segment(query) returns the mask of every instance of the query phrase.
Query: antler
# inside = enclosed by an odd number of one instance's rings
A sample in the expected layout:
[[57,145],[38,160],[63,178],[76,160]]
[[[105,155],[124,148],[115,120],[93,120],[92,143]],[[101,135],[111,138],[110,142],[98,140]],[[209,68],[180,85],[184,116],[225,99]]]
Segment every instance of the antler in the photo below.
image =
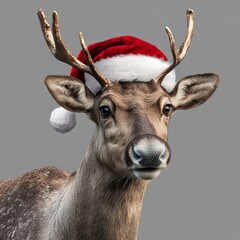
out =
[[171,71],[182,61],[185,56],[187,51],[190,46],[192,39],[194,28],[194,12],[192,9],[188,9],[186,15],[187,13],[187,23],[188,27],[187,32],[185,39],[185,40],[179,49],[177,51],[175,41],[172,33],[169,27],[166,27],[166,32],[167,32],[170,43],[171,50],[173,57],[173,63],[167,68],[156,78],[153,80],[157,83],[159,83],[161,84],[165,76]]
[[58,15],[56,11],[53,12],[52,29],[51,31],[51,28],[47,21],[44,13],[42,9],[38,10],[38,15],[43,34],[47,44],[50,50],[54,57],[61,61],[66,63],[73,67],[78,69],[93,76],[99,83],[102,87],[104,87],[110,85],[111,81],[109,80],[100,73],[96,67],[93,61],[84,41],[82,33],[79,33],[80,37],[80,41],[88,66],[81,62],[75,57],[73,55],[67,48],[62,39],[59,28],[59,22]]

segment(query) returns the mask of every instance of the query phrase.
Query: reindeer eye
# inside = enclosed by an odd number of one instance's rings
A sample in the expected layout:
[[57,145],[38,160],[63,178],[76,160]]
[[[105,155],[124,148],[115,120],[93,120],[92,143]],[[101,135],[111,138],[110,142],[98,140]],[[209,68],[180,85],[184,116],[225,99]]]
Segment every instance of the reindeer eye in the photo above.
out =
[[172,106],[171,104],[166,104],[163,108],[163,113],[168,116],[171,110]]
[[107,106],[102,106],[98,109],[100,109],[101,116],[104,118],[106,118],[110,116],[111,112],[110,108]]

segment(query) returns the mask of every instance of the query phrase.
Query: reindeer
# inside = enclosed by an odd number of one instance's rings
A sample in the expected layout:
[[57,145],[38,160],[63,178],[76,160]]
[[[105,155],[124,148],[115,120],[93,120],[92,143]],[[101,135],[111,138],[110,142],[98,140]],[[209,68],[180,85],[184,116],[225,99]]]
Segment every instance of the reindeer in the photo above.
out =
[[82,34],[80,32],[80,42],[87,61],[87,66],[79,61],[66,47],[61,38],[57,13],[53,11],[53,18],[52,31],[41,9],[38,13],[44,37],[53,55],[59,60],[92,75],[100,84],[103,89],[95,96],[82,81],[69,76],[48,76],[45,82],[48,89],[57,103],[68,110],[76,112],[84,112],[97,126],[81,166],[75,173],[69,174],[54,167],[46,167],[31,171],[15,179],[0,182],[0,238],[5,240],[10,239],[18,240],[22,239],[55,240],[101,239],[106,240],[132,240],[137,239],[138,227],[145,190],[150,180],[156,178],[166,167],[170,159],[170,148],[167,142],[168,134],[168,126],[172,113],[180,109],[188,109],[196,107],[205,102],[217,88],[219,77],[212,73],[187,76],[180,80],[172,92],[168,93],[161,84],[165,76],[180,63],[186,54],[191,42],[193,33],[194,15],[193,10],[187,9],[187,22],[188,26],[185,41],[177,51],[172,32],[167,26],[166,30],[169,38],[173,61],[158,77],[147,82],[112,82],[101,74],[96,67],[85,44]]

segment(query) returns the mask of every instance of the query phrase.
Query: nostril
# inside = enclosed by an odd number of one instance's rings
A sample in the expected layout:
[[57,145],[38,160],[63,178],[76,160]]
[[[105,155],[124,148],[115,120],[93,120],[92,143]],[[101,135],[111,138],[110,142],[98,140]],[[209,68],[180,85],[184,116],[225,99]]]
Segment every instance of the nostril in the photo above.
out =
[[160,152],[159,157],[159,158],[161,161],[166,158],[166,150],[164,148],[164,151]]
[[141,161],[143,159],[143,155],[134,147],[133,146],[132,150],[134,158],[138,161]]

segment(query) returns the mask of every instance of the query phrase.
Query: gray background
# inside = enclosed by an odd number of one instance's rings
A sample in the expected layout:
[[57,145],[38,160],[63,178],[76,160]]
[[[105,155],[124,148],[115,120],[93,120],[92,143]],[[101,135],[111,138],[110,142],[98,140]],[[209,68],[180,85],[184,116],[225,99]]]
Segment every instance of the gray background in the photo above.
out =
[[94,126],[84,115],[79,114],[77,127],[70,134],[62,135],[52,130],[48,121],[50,113],[57,105],[48,92],[43,81],[47,74],[69,74],[70,67],[55,60],[50,53],[43,39],[36,14],[38,8],[43,7],[50,21],[52,11],[56,9],[60,15],[62,35],[70,50],[76,55],[79,51],[78,31],[83,31],[87,44],[120,35],[132,34],[156,45],[171,59],[171,54],[167,37],[164,28],[167,24],[174,32],[176,41],[179,45],[184,38],[186,26],[185,12],[188,7],[195,9],[195,33],[191,47],[185,59],[177,69],[178,79],[190,74],[209,72],[217,72],[221,77],[221,82],[217,91],[209,101],[197,109],[176,113],[170,125],[169,141],[172,149],[172,158],[171,163],[165,172],[150,184],[145,196],[139,233],[139,239],[187,239],[191,240],[204,239],[238,239],[240,223],[239,162],[239,93],[240,87],[239,70],[239,44],[240,40],[239,15],[240,4],[231,0],[206,1],[174,0],[163,1],[158,0],[86,1],[81,0],[75,1],[10,1],[1,2],[0,15],[0,59],[1,63],[0,112],[0,173],[1,179],[13,178],[37,167],[52,165],[71,171],[79,167],[82,157],[89,142]]

